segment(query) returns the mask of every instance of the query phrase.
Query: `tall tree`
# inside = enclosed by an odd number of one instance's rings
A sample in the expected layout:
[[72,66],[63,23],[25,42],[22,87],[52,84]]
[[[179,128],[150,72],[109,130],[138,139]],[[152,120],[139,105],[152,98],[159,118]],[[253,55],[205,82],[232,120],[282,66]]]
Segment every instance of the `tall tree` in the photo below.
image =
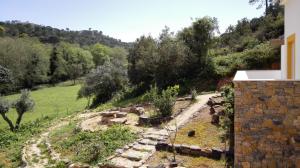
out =
[[258,4],[257,10],[258,9],[259,9],[263,7],[264,5],[265,7],[265,13],[267,16],[269,7],[273,2],[273,0],[249,0],[249,2],[251,5]]

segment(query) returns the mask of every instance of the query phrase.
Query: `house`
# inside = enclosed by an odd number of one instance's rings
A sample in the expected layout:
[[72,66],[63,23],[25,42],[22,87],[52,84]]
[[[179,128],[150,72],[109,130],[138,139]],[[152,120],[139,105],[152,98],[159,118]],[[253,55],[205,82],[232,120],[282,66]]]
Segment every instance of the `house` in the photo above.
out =
[[282,0],[281,4],[285,6],[285,43],[282,47],[281,62],[281,70],[263,70],[241,71],[237,72],[234,79],[235,95],[235,115],[234,119],[235,141],[235,149],[234,153],[235,157],[234,164],[236,168],[263,168],[267,167],[274,168],[288,167],[295,168],[300,168],[300,17],[300,0]]
[[300,1],[298,0],[282,0],[281,2],[285,7],[285,45],[282,46],[282,52],[281,59],[282,63],[281,70],[282,79],[300,79],[300,23],[299,19],[300,13]]

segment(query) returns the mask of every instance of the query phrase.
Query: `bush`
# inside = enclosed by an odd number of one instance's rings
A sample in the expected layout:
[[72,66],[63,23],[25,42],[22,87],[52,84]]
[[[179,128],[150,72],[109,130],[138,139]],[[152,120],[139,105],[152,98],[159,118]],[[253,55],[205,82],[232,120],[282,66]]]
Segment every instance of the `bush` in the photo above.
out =
[[196,101],[197,95],[197,91],[194,89],[192,89],[191,92],[191,97],[192,101]]
[[224,134],[222,135],[222,139],[225,141],[229,140],[229,149],[232,153],[233,152],[234,146],[234,88],[231,86],[233,85],[227,85],[222,88],[222,95],[224,98],[225,102],[224,107],[225,105],[225,115],[221,117],[221,126],[224,131]]
[[178,96],[179,89],[179,85],[176,85],[172,87],[168,87],[165,91],[164,89],[160,95],[156,93],[152,93],[154,97],[153,96],[153,101],[154,105],[158,110],[158,115],[162,117],[167,117],[172,115],[173,106],[175,105],[176,99],[177,94]]
[[231,76],[237,71],[235,70],[243,69],[247,70],[256,69],[269,69],[271,64],[279,61],[279,54],[276,53],[272,47],[270,43],[266,43],[258,45],[252,49],[246,50],[242,52],[230,54],[225,56],[219,56],[215,57],[212,59],[214,64],[216,74],[222,77]]

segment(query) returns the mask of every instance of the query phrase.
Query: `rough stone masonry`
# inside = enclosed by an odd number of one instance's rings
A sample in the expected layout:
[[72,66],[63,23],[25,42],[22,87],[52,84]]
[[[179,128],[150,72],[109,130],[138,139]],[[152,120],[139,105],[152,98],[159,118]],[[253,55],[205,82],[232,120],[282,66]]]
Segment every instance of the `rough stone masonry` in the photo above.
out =
[[235,168],[283,168],[300,168],[300,81],[235,81],[235,117],[234,121],[235,133]]

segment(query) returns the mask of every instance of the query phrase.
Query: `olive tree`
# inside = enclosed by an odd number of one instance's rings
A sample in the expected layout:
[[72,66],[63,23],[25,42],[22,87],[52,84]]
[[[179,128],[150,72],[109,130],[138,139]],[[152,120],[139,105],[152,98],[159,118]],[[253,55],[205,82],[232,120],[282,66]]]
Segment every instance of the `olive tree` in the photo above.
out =
[[11,131],[14,131],[14,126],[12,122],[6,115],[6,114],[9,110],[11,105],[10,102],[9,102],[2,97],[0,97],[0,113],[5,122],[8,124]]
[[14,106],[14,107],[16,110],[18,115],[15,126],[15,129],[19,129],[20,124],[23,116],[24,114],[25,113],[33,109],[34,105],[35,105],[34,101],[30,98],[30,92],[27,90],[22,90],[21,93],[21,95],[19,99],[15,101]]

